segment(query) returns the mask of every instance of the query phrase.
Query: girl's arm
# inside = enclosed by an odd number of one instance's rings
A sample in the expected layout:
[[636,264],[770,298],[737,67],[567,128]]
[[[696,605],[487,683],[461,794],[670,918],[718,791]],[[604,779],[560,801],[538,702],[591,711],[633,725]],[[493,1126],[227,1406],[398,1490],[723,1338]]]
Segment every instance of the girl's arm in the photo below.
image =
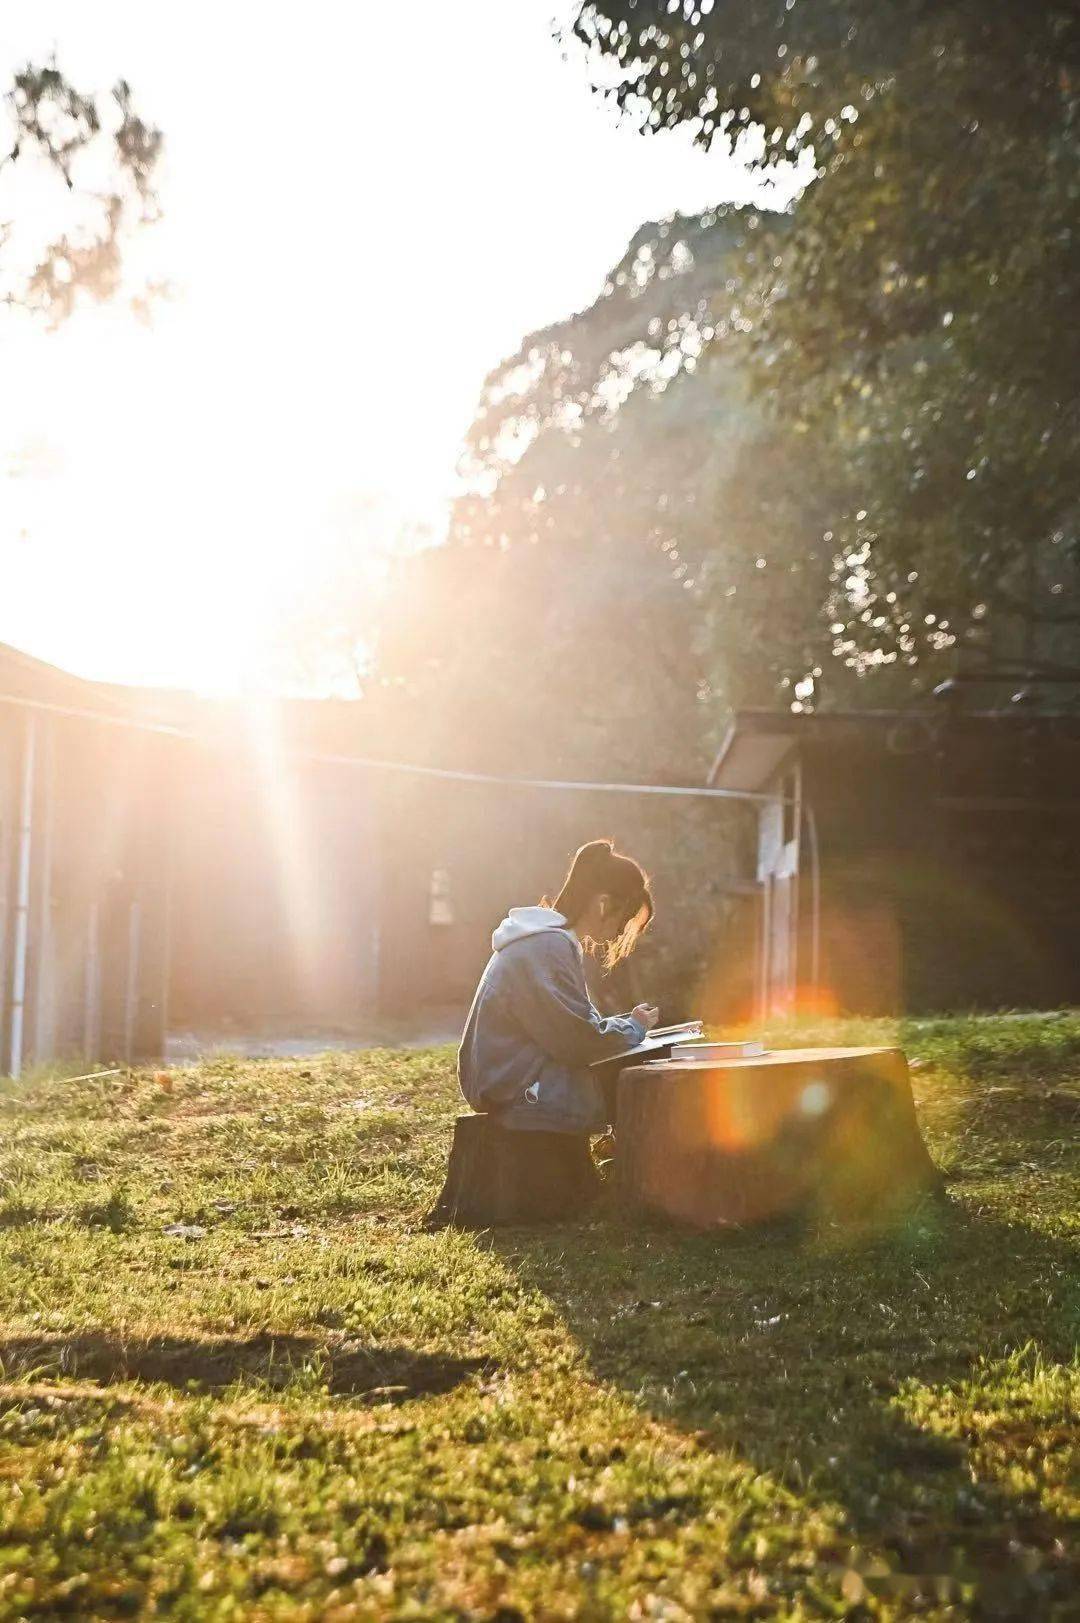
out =
[[595,1061],[616,1055],[644,1040],[647,1027],[631,1016],[602,1017],[589,998],[576,947],[564,934],[552,932],[532,942],[528,953],[519,953],[513,989],[513,1010],[531,1039],[555,1060],[573,1069],[582,1069]]

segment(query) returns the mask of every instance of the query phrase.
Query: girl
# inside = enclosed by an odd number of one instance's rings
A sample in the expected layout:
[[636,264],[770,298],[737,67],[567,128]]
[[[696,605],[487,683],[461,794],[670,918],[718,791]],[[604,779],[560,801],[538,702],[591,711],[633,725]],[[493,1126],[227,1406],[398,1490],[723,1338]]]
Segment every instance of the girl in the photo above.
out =
[[597,840],[580,847],[554,904],[513,908],[492,937],[493,953],[477,988],[459,1049],[458,1072],[463,1095],[475,1110],[496,1114],[502,1127],[585,1134],[603,1131],[609,1120],[601,1081],[589,1068],[593,1061],[617,1054],[639,1043],[657,1020],[657,1009],[640,1003],[628,1016],[602,1017],[590,999],[583,971],[583,950],[600,946],[608,968],[629,954],[654,913],[647,877],[636,861],[617,853],[611,840]]

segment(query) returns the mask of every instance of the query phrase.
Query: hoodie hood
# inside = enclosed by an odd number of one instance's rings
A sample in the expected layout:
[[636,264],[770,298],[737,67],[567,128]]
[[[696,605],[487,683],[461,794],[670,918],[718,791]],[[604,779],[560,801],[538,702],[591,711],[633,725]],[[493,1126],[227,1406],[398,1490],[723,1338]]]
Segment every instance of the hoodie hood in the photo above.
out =
[[576,939],[564,916],[553,909],[540,906],[525,906],[510,909],[509,914],[492,934],[492,948],[496,953],[514,942],[552,930],[561,931]]

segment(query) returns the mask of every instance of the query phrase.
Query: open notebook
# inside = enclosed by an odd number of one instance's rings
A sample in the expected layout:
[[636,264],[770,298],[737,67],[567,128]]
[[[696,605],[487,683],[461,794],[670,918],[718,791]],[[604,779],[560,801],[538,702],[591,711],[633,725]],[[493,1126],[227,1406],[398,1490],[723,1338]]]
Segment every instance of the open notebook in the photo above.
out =
[[676,1025],[653,1028],[641,1043],[622,1052],[593,1062],[592,1069],[620,1068],[631,1061],[635,1062],[667,1057],[676,1045],[689,1043],[701,1038],[704,1022],[697,1020]]

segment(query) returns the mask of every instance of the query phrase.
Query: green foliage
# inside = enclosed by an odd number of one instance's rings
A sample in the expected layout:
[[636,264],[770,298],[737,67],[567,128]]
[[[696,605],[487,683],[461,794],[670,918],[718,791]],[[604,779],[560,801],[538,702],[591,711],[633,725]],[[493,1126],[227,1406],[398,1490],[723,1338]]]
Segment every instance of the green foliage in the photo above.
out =
[[[828,658],[831,643],[821,606],[830,589],[833,549],[821,539],[832,496],[810,441],[777,424],[751,389],[750,325],[739,302],[739,281],[754,264],[764,273],[787,221],[758,211],[719,208],[698,219],[680,217],[640,229],[592,307],[562,323],[531,336],[488,377],[464,466],[474,492],[457,507],[451,539],[474,553],[477,576],[501,572],[501,620],[520,647],[539,614],[545,616],[543,645],[573,667],[597,641],[597,603],[608,605],[611,640],[590,675],[589,692],[607,675],[618,690],[606,699],[611,749],[620,747],[614,724],[622,714],[638,718],[634,742],[648,744],[652,777],[699,768],[735,705],[770,703]],[[644,604],[646,620],[628,661],[617,641],[630,635]]]
[[[42,313],[53,326],[70,316],[82,296],[101,301],[114,297],[123,286],[123,245],[136,227],[156,218],[154,179],[162,148],[162,133],[144,121],[135,110],[129,85],[121,79],[108,95],[86,95],[67,80],[54,61],[44,66],[29,64],[17,73],[3,100],[2,123],[9,146],[0,163],[0,181],[13,189],[14,213],[5,222],[0,242],[6,250],[0,278],[0,299]],[[36,222],[57,212],[71,221],[59,236],[34,237]],[[145,316],[149,298],[161,290],[156,285],[134,293],[131,304]]]
[[[0,1181],[24,1215],[0,1220],[0,1478],[0,1619],[149,1617],[337,1620],[751,1616],[900,1618],[1069,1617],[1076,1596],[1078,1312],[1076,1267],[1080,1016],[847,1024],[773,1034],[792,1040],[903,1040],[911,1057],[919,1116],[935,1158],[950,1170],[949,1200],[895,1230],[713,1236],[621,1224],[604,1211],[588,1223],[483,1235],[423,1232],[419,1219],[437,1190],[457,1100],[450,1052],[338,1054],[275,1062],[218,1059],[176,1074],[170,1093],[140,1072],[88,1084],[46,1079],[0,1086]],[[124,1192],[129,1220],[114,1228],[84,1221],[97,1190]]]
[[718,6],[640,0],[587,0],[577,13],[577,32],[617,75],[612,95],[649,130],[685,122],[706,144],[763,128],[762,164],[812,153],[817,172],[771,254],[746,262],[736,280],[753,335],[754,373],[782,425],[806,435],[831,469],[837,493],[823,537],[836,560],[826,604],[837,658],[854,671],[916,666],[961,646],[1016,660],[1075,663],[1080,599],[1074,472],[1080,431],[1080,355],[1074,311],[1080,301],[1080,263],[1075,232],[1080,121],[1080,23],[1072,6],[1044,4],[847,0],[811,5],[745,0]]

